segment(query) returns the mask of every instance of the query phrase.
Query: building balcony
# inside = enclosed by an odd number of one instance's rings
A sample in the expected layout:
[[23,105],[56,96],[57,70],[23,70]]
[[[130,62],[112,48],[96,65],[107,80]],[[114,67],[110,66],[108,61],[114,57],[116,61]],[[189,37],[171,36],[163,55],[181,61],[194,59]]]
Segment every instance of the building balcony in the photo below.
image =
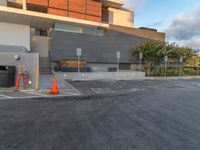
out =
[[119,8],[123,6],[124,4],[124,2],[120,0],[99,0],[102,4],[104,7],[110,7]]
[[[0,5],[0,22],[10,23],[26,25],[29,25],[33,27],[37,27],[42,29],[45,28],[53,28],[55,23],[61,23],[65,24],[65,23],[81,25],[88,26],[100,27],[105,28],[109,28],[109,24],[101,22],[97,22],[84,19],[81,19],[70,17],[59,15],[51,14],[46,12],[46,13],[38,11],[34,11],[26,9],[22,9],[23,7],[16,7],[17,5],[17,3],[7,6],[7,2],[6,0],[6,5]],[[47,9],[43,9],[43,11],[46,10],[47,12]],[[23,4],[19,5],[21,6]],[[41,7],[44,8],[46,7]]]
[[7,0],[7,6],[9,7],[21,9],[25,8],[27,10],[55,15],[66,17],[69,17],[79,19],[87,20],[97,22],[108,22],[108,13],[105,13],[105,9],[104,11],[102,11],[103,7],[102,3],[100,1],[86,0]]

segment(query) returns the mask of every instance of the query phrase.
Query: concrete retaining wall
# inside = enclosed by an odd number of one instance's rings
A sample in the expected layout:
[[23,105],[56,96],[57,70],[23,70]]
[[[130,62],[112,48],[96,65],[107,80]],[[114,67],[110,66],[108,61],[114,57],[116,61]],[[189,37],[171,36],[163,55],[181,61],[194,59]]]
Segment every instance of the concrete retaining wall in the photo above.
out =
[[[16,66],[16,71],[17,71],[21,63],[23,66],[23,73],[25,70],[29,72],[29,74],[30,78],[29,79],[33,82],[32,87],[35,87],[35,76],[36,68],[36,64],[39,64],[39,54],[37,53],[17,53],[20,57],[20,60],[15,60],[14,57],[16,54],[16,53],[0,53],[0,66],[5,65],[12,66]],[[21,83],[22,85],[22,82]]]
[[84,73],[65,73],[65,74],[60,73],[56,74],[59,76],[57,77],[61,76],[65,76],[66,79],[71,80],[128,80],[141,79],[145,78],[145,74],[144,72],[122,71],[124,72],[119,71],[121,72],[100,72]]

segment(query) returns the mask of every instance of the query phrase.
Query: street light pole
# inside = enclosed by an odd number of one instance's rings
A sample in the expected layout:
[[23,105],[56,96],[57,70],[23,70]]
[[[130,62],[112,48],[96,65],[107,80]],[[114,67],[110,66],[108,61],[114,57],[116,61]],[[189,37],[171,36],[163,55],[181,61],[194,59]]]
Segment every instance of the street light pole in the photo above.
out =
[[143,53],[141,53],[139,54],[140,64],[140,72],[142,72],[142,65]]

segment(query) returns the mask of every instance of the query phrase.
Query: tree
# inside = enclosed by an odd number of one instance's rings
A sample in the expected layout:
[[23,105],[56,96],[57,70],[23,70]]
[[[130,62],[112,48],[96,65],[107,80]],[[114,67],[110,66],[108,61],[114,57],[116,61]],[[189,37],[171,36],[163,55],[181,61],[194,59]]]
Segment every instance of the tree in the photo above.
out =
[[180,46],[177,44],[173,43],[168,45],[171,45],[169,46],[172,50],[171,55],[170,53],[170,58],[174,60],[175,61],[179,61],[180,59],[180,57],[182,57],[184,62],[185,62],[197,54],[198,51],[193,49],[193,48],[188,47],[184,46]]
[[200,67],[200,56],[192,56],[191,58],[187,60],[185,66],[188,67]]
[[151,40],[147,40],[143,42],[138,44],[133,50],[133,53],[137,55],[139,55],[139,53],[143,53],[145,63],[147,70],[147,75],[150,75],[150,73],[154,67],[154,66],[156,62],[162,60],[160,59],[164,59],[165,56],[168,56],[168,58],[176,62],[179,62],[180,58],[181,57],[182,57],[184,62],[191,58],[193,56],[198,52],[191,48],[190,47],[180,46],[178,44],[174,43],[164,42]]
[[150,75],[150,73],[154,66],[156,62],[157,61],[158,61],[162,58],[163,58],[167,55],[171,53],[172,50],[171,50],[167,48],[166,49],[166,44],[165,42],[150,40],[146,40],[148,41],[145,41],[141,43],[140,43],[133,49],[133,53],[136,53],[134,54],[139,55],[139,53],[143,53],[145,63],[147,70],[147,75]]

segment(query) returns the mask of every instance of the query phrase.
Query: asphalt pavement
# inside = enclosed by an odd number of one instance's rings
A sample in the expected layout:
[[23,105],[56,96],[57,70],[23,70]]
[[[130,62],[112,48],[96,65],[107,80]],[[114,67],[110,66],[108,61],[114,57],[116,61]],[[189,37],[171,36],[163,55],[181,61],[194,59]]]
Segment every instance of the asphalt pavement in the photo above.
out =
[[200,80],[196,79],[190,80],[165,80],[161,81],[157,80],[133,81],[111,81],[71,82],[71,85],[80,91],[84,95],[71,97],[48,97],[32,99],[0,99],[0,150],[200,150]]

